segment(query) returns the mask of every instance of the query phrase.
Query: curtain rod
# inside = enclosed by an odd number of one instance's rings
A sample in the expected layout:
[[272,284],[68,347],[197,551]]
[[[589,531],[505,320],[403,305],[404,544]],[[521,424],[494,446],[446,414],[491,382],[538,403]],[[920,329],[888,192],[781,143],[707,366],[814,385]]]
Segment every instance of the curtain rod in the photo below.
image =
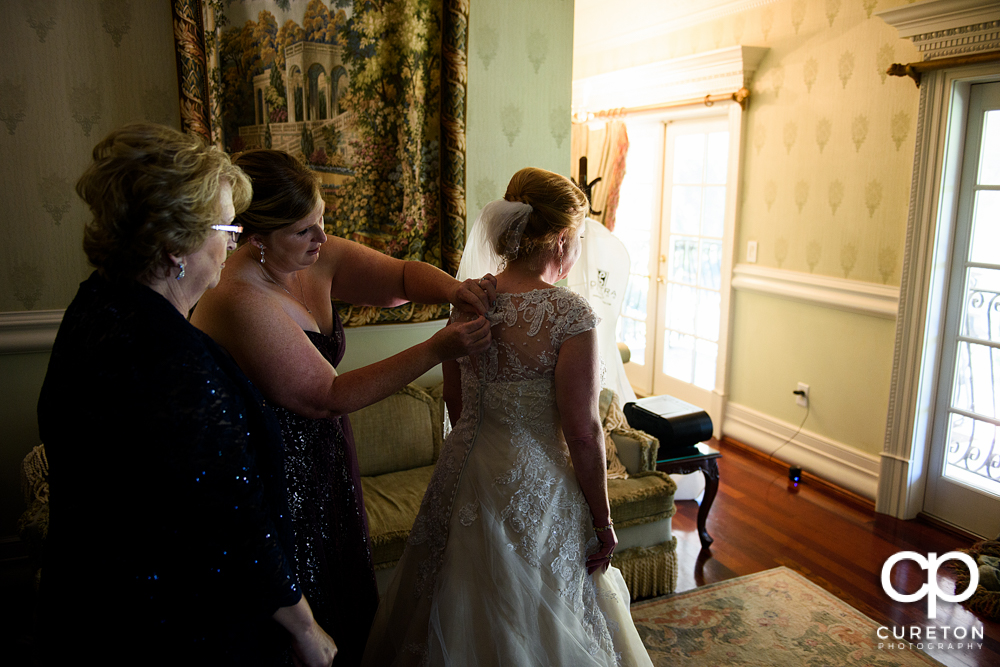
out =
[[894,63],[887,70],[888,75],[900,77],[908,76],[914,80],[915,84],[919,89],[922,73],[925,72],[976,64],[1000,61],[1000,50],[968,55],[956,56],[906,64]]
[[732,101],[738,103],[744,111],[746,107],[746,100],[750,97],[750,92],[745,86],[732,93],[709,95],[698,98],[691,98],[673,102],[633,107],[624,107],[592,112],[586,112],[586,118],[576,122],[586,122],[597,119],[614,119],[629,115],[650,113],[683,107],[699,105],[710,107],[717,102],[725,102]]

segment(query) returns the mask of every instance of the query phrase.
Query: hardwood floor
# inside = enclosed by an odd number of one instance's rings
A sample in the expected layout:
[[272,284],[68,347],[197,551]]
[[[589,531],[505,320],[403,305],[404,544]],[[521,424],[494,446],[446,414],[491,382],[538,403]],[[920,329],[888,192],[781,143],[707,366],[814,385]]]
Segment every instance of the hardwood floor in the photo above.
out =
[[[678,501],[673,527],[678,540],[678,592],[780,566],[787,566],[890,629],[896,626],[983,628],[982,647],[964,650],[932,648],[926,652],[948,667],[1000,666],[1000,623],[979,619],[959,604],[938,600],[937,619],[928,620],[926,600],[906,604],[892,601],[879,583],[884,562],[898,551],[941,554],[970,546],[975,541],[922,520],[902,521],[876,513],[867,501],[840,495],[807,478],[795,488],[787,479],[787,470],[732,442],[712,443],[721,450],[719,491],[706,525],[714,540],[710,549],[702,551],[696,524],[698,505],[693,501]],[[901,593],[915,593],[927,580],[927,573],[911,561],[903,561],[894,567],[893,582]],[[944,565],[937,576],[942,592],[954,593],[954,576]],[[942,642],[940,629],[936,641]]]

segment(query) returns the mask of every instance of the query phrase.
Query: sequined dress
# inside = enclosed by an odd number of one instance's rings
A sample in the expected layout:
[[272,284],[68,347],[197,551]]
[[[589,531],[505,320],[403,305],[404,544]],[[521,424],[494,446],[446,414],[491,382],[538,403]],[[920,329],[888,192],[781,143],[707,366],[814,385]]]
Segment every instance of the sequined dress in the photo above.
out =
[[403,554],[375,620],[363,664],[372,667],[411,665],[450,665],[456,667],[586,667],[651,664],[628,612],[628,591],[617,569],[589,576],[586,570],[586,555],[598,549],[591,514],[575,474],[562,430],[555,395],[555,367],[563,342],[596,326],[597,318],[583,298],[561,287],[516,294],[500,294],[489,316],[493,323],[491,348],[477,358],[461,358],[462,414],[444,445]]
[[207,336],[195,328],[163,297],[139,283],[111,284],[95,272],[81,287],[65,313],[54,344],[38,405],[39,428],[49,461],[50,521],[40,584],[39,649],[47,653],[45,664],[69,664],[90,658],[98,664],[273,665],[289,647],[288,634],[270,617],[280,607],[294,605],[300,598],[291,561],[291,534],[285,503],[279,426],[263,399],[230,357]]
[[[353,435],[348,417],[308,419],[278,406],[273,406],[281,424],[285,447],[285,474],[294,533],[296,569],[302,589],[318,622],[338,645],[337,665],[351,665],[359,662],[378,603],[378,597]],[[339,317],[334,310],[334,330],[331,336],[306,330],[307,336],[329,363],[336,366],[344,356],[344,332]]]

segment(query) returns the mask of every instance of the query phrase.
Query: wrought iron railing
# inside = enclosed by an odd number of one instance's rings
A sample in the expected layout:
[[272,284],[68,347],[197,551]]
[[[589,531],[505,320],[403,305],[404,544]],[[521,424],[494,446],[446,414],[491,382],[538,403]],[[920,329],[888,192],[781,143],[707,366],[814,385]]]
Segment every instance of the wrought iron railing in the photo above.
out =
[[[967,293],[959,345],[960,366],[955,389],[957,401],[952,403],[947,460],[949,464],[996,483],[1000,481],[1000,448],[997,443],[998,427],[997,399],[998,367],[1000,360],[1000,349],[988,344],[1000,342],[1000,291],[979,289],[972,285]],[[960,410],[955,407],[956,403],[968,406],[968,410]]]

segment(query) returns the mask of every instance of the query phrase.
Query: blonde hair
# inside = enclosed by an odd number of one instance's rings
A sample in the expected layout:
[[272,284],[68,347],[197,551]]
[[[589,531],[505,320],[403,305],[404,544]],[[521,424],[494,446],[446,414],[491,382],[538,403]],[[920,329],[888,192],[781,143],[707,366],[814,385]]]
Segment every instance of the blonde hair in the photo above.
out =
[[[512,177],[503,199],[513,202],[519,202],[530,205],[532,209],[519,239],[510,239],[510,234],[517,234],[516,226],[501,233],[494,249],[499,256],[508,263],[529,257],[533,262],[547,253],[555,251],[560,233],[565,229],[577,230],[585,219],[589,208],[587,199],[583,192],[567,178],[559,174],[538,168],[529,167],[520,170]],[[516,246],[516,252],[511,255],[504,250]]]
[[167,255],[184,256],[196,251],[204,244],[220,212],[219,196],[223,180],[231,184],[234,207],[238,212],[246,208],[252,196],[252,187],[246,175],[218,148],[206,144],[201,138],[151,123],[136,123],[114,130],[94,147],[92,163],[77,182],[76,192],[90,207],[93,217],[84,230],[83,248],[91,264],[109,280],[151,281],[168,265]]

